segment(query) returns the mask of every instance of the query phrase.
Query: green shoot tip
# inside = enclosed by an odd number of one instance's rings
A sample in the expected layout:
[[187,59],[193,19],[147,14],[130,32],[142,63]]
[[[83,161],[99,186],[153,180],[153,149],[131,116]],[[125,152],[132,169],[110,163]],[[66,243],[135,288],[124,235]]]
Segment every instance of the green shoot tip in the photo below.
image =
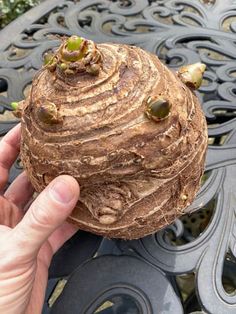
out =
[[19,104],[17,103],[19,102],[13,102],[12,101],[11,106],[13,110],[17,110]]

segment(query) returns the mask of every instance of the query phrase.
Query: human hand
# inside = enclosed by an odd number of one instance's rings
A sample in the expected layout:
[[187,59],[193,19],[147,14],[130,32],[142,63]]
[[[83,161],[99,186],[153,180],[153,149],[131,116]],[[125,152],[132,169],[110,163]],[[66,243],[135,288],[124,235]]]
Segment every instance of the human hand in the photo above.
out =
[[79,186],[75,179],[66,175],[60,176],[53,180],[45,190],[39,195],[26,212],[24,211],[32,196],[34,191],[24,172],[19,175],[6,191],[3,195],[3,189],[7,182],[10,168],[14,162],[19,152],[20,144],[20,125],[16,125],[0,142],[0,257],[0,313],[9,314],[36,314],[41,313],[47,284],[48,270],[53,255],[78,229],[65,221],[77,202],[79,195]]

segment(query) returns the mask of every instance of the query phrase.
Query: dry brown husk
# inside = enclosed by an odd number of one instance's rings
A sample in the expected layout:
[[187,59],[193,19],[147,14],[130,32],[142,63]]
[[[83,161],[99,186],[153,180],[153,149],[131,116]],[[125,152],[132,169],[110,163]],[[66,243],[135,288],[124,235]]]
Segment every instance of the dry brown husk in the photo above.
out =
[[[44,67],[34,78],[30,95],[23,104],[22,119],[22,135],[21,156],[23,164],[33,185],[38,192],[42,191],[51,180],[61,174],[69,174],[77,179],[81,187],[80,199],[69,220],[85,230],[108,237],[131,239],[142,237],[155,232],[174,221],[194,199],[199,187],[204,168],[204,162],[207,143],[207,129],[206,122],[197,98],[192,90],[183,83],[178,76],[162,64],[156,56],[136,47],[108,43],[96,45],[92,53],[99,53],[99,58],[95,59],[95,63],[99,64],[99,71],[95,75],[85,71],[89,63],[85,63],[75,70],[75,74],[65,73],[58,67]],[[156,122],[145,113],[148,100],[161,98],[168,101],[171,106],[170,115],[165,119]],[[53,102],[54,120],[49,117],[49,121],[42,119],[40,108]]]

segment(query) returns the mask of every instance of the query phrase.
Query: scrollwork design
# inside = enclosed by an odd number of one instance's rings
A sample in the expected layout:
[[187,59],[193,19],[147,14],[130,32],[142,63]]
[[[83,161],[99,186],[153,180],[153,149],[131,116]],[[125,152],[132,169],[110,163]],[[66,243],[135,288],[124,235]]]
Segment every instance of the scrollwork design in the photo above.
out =
[[[213,199],[215,206],[209,224],[200,235],[183,245],[178,245],[169,239],[168,233],[172,233],[177,240],[183,238],[185,230],[182,220],[177,220],[175,224],[156,234],[136,241],[126,242],[115,242],[121,251],[139,258],[149,264],[153,264],[167,274],[175,275],[195,271],[197,278],[196,288],[202,308],[210,314],[234,313],[236,309],[236,298],[225,294],[221,279],[225,255],[229,250],[235,256],[236,247],[235,194],[234,190],[236,173],[236,151],[235,80],[236,66],[235,62],[236,50],[235,37],[236,29],[234,17],[236,17],[236,5],[234,0],[217,1],[181,0],[141,0],[115,1],[101,0],[81,1],[77,3],[70,1],[49,1],[43,4],[45,11],[34,11],[34,17],[21,23],[21,31],[17,32],[18,21],[9,26],[8,30],[3,30],[0,37],[4,43],[0,49],[0,78],[7,89],[0,94],[0,113],[10,109],[9,102],[24,98],[24,87],[30,83],[33,75],[41,66],[44,53],[58,46],[58,37],[76,34],[98,42],[110,41],[137,45],[156,54],[174,70],[183,64],[201,61],[207,64],[207,70],[204,77],[204,83],[198,95],[202,101],[209,128],[209,137],[216,140],[208,148],[206,169],[210,174],[192,205],[185,210],[187,214],[206,206]],[[17,122],[15,121],[0,122],[0,136],[4,134]],[[11,181],[20,172],[17,166],[11,175]],[[10,28],[15,35],[9,37]],[[209,288],[206,294],[206,284]]]

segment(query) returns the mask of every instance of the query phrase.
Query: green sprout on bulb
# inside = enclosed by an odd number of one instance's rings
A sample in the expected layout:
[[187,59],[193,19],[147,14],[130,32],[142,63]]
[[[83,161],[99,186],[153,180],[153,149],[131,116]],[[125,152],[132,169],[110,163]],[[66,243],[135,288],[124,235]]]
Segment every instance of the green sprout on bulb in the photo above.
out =
[[81,37],[74,35],[70,37],[67,41],[67,49],[70,51],[75,51],[80,49],[81,44],[83,41],[83,39]]
[[19,103],[17,102],[12,102],[11,105],[11,107],[14,111],[18,109]]

